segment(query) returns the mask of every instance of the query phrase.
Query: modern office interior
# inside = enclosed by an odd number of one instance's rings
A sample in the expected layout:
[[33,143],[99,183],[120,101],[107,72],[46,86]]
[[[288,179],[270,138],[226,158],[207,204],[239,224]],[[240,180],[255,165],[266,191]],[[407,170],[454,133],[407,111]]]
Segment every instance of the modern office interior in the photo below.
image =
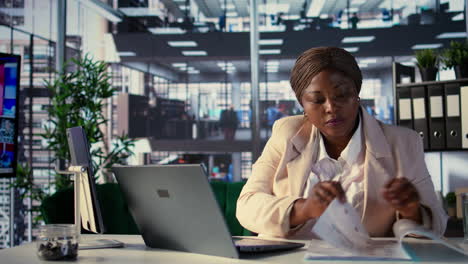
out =
[[[60,112],[83,106],[100,113],[85,115],[86,124],[100,131],[87,136],[91,146],[97,186],[107,234],[139,234],[122,198],[109,164],[143,165],[156,164],[203,164],[216,197],[225,202],[221,205],[231,235],[250,234],[235,218],[235,201],[272,132],[272,123],[283,117],[303,114],[303,110],[290,86],[289,78],[296,59],[301,53],[312,47],[333,46],[345,49],[355,57],[362,72],[361,104],[368,113],[384,123],[409,127],[423,136],[426,165],[445,209],[456,206],[457,195],[468,190],[468,97],[460,96],[460,88],[468,82],[454,67],[444,64],[443,56],[454,42],[465,43],[468,37],[467,0],[249,0],[0,0],[0,53],[21,56],[16,125],[17,134],[15,175],[0,178],[0,255],[4,249],[18,247],[37,240],[40,226],[57,221],[73,221],[73,182],[55,171],[69,165],[68,152],[63,153],[63,138],[58,137]],[[106,77],[104,83],[87,81],[81,91],[68,87],[66,76],[87,69],[100,70],[96,63],[104,65],[99,74]],[[431,81],[418,68],[417,53],[431,49],[437,54],[436,73]],[[446,236],[463,237],[461,210],[451,211]],[[109,209],[112,205],[120,206],[118,214],[124,214],[125,220],[116,220]],[[429,91],[432,86],[440,87],[440,101],[433,100]],[[98,86],[101,92],[85,97],[84,101],[74,100],[91,90]],[[217,263],[227,260],[195,258],[194,262]],[[416,108],[415,97],[424,100],[422,113]],[[116,252],[114,257],[136,256],[133,252]],[[422,96],[411,94],[415,87],[425,90]],[[452,122],[458,129],[458,134],[450,136]],[[441,115],[433,116],[431,110],[438,105]],[[289,260],[284,255],[272,262],[282,263]],[[449,94],[458,96],[457,102],[447,100]],[[143,243],[138,238],[132,237],[128,243]],[[403,116],[404,107],[409,107],[409,118]],[[157,259],[153,251],[144,256]],[[434,131],[435,124],[440,124],[442,131]],[[456,91],[452,93],[446,88],[454,86]],[[176,261],[191,262],[190,257]]]

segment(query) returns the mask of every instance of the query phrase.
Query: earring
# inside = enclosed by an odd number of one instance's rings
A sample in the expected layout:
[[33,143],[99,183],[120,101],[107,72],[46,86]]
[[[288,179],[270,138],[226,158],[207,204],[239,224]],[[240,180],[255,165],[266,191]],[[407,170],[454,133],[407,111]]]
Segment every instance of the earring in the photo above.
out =
[[359,103],[361,99],[358,95],[357,100]]
[[309,117],[308,116],[306,112],[303,112],[303,116],[305,117]]

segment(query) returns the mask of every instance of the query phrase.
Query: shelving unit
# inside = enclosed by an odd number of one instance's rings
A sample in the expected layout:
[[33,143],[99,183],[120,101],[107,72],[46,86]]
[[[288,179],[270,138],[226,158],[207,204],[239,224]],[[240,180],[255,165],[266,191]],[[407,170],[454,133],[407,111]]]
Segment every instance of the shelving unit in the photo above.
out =
[[[394,63],[393,68],[394,100],[396,124],[410,128],[425,136],[425,153],[426,164],[434,182],[436,190],[440,190],[443,195],[457,187],[467,186],[468,180],[468,174],[466,170],[468,166],[468,144],[464,147],[462,139],[468,142],[468,127],[462,129],[462,122],[468,120],[468,112],[462,110],[462,99],[460,95],[460,87],[468,86],[468,79],[460,79],[443,81],[415,82],[415,68]],[[411,79],[410,83],[401,83],[404,77]],[[419,126],[425,126],[425,130]],[[416,126],[415,117],[418,121]],[[414,94],[418,96],[413,98]]]
[[[468,118],[468,111],[464,114],[463,108],[468,106],[463,106],[462,98],[460,94],[462,91],[461,87],[468,86],[468,79],[461,79],[444,81],[414,82],[414,68],[401,65],[395,63],[394,68],[395,117],[397,125],[404,126],[414,130],[419,133],[423,140],[425,151],[462,151],[468,149],[468,127],[462,127],[463,120]],[[410,77],[413,82],[409,83],[401,84],[401,78],[406,75]]]

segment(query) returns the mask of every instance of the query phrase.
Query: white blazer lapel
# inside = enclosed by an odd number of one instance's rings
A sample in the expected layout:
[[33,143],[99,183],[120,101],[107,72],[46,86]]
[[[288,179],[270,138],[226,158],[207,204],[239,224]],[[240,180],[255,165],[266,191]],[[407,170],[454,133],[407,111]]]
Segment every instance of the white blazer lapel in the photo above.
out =
[[316,152],[314,149],[315,143],[317,136],[318,130],[314,127],[310,126],[308,136],[309,134],[309,139],[305,145],[299,145],[297,138],[290,139],[295,146],[300,151],[300,155],[286,164],[287,168],[288,178],[290,182],[289,186],[290,190],[290,194],[294,196],[302,196],[304,190],[305,182],[309,174],[314,160],[316,156]]
[[[386,203],[382,196],[381,190],[385,183],[396,176],[390,173],[395,171],[391,161],[392,157],[390,148],[381,127],[376,119],[370,116],[365,110],[361,108],[366,152],[364,168],[364,199],[362,219],[366,227],[368,227],[370,233],[378,232],[378,230],[372,230],[374,226],[381,226],[385,223],[379,223],[380,219],[390,219],[390,218],[383,216],[387,214],[392,214],[392,212],[375,212],[375,208],[384,208]],[[385,234],[377,234],[381,236]]]

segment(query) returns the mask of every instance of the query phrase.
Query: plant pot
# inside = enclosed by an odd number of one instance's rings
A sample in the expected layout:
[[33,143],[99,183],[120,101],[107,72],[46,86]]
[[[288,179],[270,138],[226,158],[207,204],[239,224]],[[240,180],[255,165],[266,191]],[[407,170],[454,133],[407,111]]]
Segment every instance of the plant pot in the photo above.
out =
[[456,79],[468,78],[468,65],[462,64],[464,65],[457,65],[453,68],[455,69],[455,73]]
[[447,208],[447,212],[448,216],[453,217],[457,216],[456,215],[456,209],[455,207],[451,207],[451,206]]
[[422,80],[423,81],[435,81],[438,70],[438,69],[434,67],[432,68],[419,68]]

